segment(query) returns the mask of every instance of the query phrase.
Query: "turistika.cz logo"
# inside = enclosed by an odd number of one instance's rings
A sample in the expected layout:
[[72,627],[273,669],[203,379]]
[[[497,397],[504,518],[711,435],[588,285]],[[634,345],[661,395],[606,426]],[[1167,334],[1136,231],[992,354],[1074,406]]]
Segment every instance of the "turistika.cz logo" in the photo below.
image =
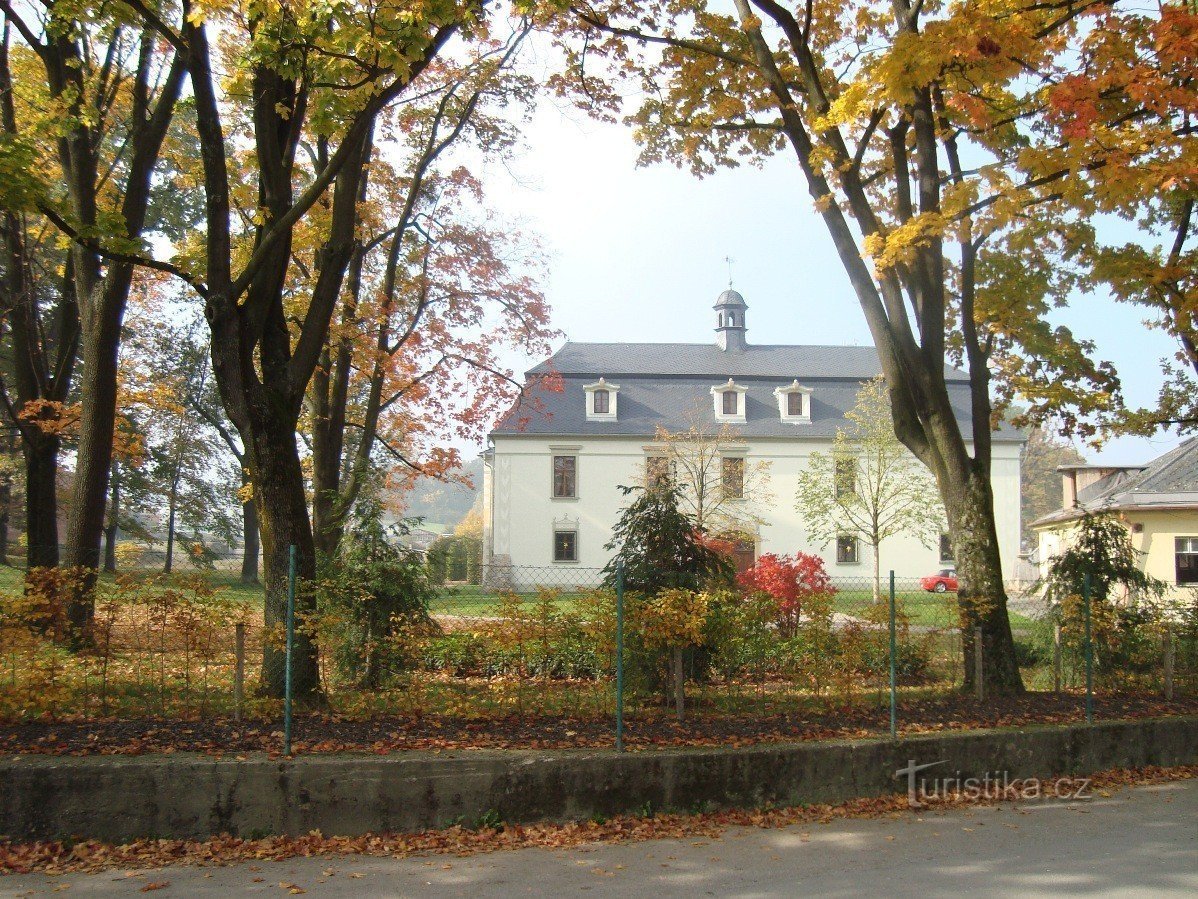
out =
[[1007,771],[987,772],[981,776],[964,777],[960,771],[950,776],[925,776],[920,773],[945,764],[947,760],[921,764],[910,758],[907,765],[894,773],[896,778],[906,777],[909,804],[916,809],[930,802],[948,801],[1041,800],[1047,799],[1069,801],[1090,799],[1091,778],[1081,777],[1064,777],[1048,780],[1033,778],[1012,779]]

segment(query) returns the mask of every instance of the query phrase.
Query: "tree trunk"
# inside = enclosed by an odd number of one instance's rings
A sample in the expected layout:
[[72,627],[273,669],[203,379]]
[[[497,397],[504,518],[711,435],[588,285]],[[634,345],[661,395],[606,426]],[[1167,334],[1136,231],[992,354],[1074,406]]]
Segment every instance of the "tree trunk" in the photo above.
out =
[[684,722],[685,710],[685,678],[683,660],[683,649],[680,645],[673,648],[673,670],[674,678],[675,706],[677,719],[680,724]]
[[[265,592],[264,622],[268,631],[281,631],[286,622],[290,546],[296,546],[298,586],[295,605],[296,631],[294,642],[292,673],[293,695],[298,699],[316,699],[321,693],[316,643],[303,630],[304,619],[315,611],[315,599],[308,585],[315,578],[315,549],[309,521],[301,464],[295,442],[294,425],[284,421],[267,421],[265,416],[253,422],[254,433],[247,443],[254,480],[254,493],[260,526]],[[285,653],[281,642],[269,639],[264,648],[261,684],[266,695],[281,697],[284,692]]]
[[256,584],[260,581],[258,577],[259,557],[259,529],[256,503],[252,500],[243,504],[243,553],[240,580],[242,584]]
[[119,273],[113,271],[97,289],[104,295],[91,299],[93,321],[83,327],[83,364],[79,383],[81,407],[74,481],[63,563],[67,566],[88,570],[87,576],[72,580],[65,597],[68,620],[75,644],[88,642],[94,615],[95,573],[100,561],[101,539],[105,525],[106,500],[111,466],[117,401],[117,372],[120,330],[128,292]]
[[871,546],[873,554],[873,601],[876,606],[881,601],[880,555],[880,540],[876,534],[871,539]]
[[[1007,612],[1007,599],[1003,582],[999,547],[993,513],[993,496],[989,480],[971,471],[967,478],[953,489],[942,491],[942,496],[952,498],[946,507],[960,586],[958,604],[965,659],[973,660],[976,629],[981,628],[984,694],[988,696],[1006,695],[1022,693],[1024,689],[1016,660],[1014,642]],[[967,660],[964,671],[965,691],[970,692],[976,689],[975,666]]]
[[168,515],[167,530],[166,553],[163,571],[166,575],[172,573],[173,553],[175,539],[178,477],[177,472],[172,482],[168,498]]
[[26,519],[27,567],[57,567],[59,563],[59,543],[57,513],[57,484],[59,441],[57,437],[45,435],[23,442],[26,485]]

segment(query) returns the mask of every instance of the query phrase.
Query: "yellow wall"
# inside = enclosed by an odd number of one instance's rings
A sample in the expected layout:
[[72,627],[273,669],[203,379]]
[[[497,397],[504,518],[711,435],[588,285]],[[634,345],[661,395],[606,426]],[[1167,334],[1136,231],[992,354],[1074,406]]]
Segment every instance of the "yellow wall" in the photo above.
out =
[[[1176,585],[1175,537],[1198,537],[1198,510],[1178,510],[1174,511],[1142,511],[1121,513],[1121,517],[1132,531],[1133,546],[1141,555],[1142,569],[1149,575],[1170,585],[1168,598],[1185,598],[1193,595],[1193,585]],[[1055,527],[1037,529],[1038,545],[1038,557],[1041,575],[1046,574],[1049,561],[1070,542],[1075,527],[1069,522]],[[1136,524],[1143,525],[1141,533],[1133,532]]]

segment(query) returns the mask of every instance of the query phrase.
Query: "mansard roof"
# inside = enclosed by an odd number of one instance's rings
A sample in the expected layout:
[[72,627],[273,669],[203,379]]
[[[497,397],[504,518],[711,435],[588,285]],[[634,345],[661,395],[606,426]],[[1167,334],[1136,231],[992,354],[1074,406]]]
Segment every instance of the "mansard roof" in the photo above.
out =
[[[530,370],[527,394],[495,427],[493,435],[580,436],[652,436],[658,426],[674,431],[687,429],[697,413],[703,421],[713,420],[710,389],[731,379],[746,388],[745,421],[734,426],[745,438],[829,438],[845,425],[845,414],[854,406],[861,383],[881,373],[874,347],[753,345],[738,353],[728,353],[715,344],[567,343],[554,356]],[[619,415],[615,421],[587,421],[584,387],[601,377],[620,384]],[[791,386],[795,380],[812,389],[810,422],[781,421],[774,389]],[[967,440],[971,436],[969,387],[966,373],[946,368],[950,399]],[[1023,441],[1023,433],[1006,424],[994,437],[1001,441]],[[562,390],[548,389],[541,380],[551,374]]]
[[[700,376],[720,379],[750,377],[785,378],[787,382],[797,378],[802,382],[820,379],[843,379],[868,380],[881,372],[876,349],[871,346],[763,345],[750,344],[743,352],[729,353],[716,344],[658,343],[587,343],[567,342],[554,356],[529,371],[529,376],[555,372],[564,375],[588,375],[612,379],[622,376]],[[967,373],[946,366],[946,380],[968,383]]]

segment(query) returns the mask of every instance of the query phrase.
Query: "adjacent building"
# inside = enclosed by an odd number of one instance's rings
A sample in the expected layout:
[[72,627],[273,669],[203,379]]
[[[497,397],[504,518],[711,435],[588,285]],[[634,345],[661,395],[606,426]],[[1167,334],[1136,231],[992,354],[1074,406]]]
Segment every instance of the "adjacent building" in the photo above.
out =
[[[628,500],[618,487],[640,483],[663,451],[654,439],[659,426],[673,432],[685,431],[698,415],[713,427],[731,425],[740,437],[722,447],[725,483],[736,485],[737,471],[768,461],[771,501],[759,510],[752,532],[741,539],[738,562],[743,567],[762,553],[814,552],[822,555],[831,574],[838,577],[866,576],[872,569],[871,547],[848,535],[827,546],[814,546],[795,504],[796,480],[812,452],[829,450],[863,382],[881,373],[874,347],[749,344],[747,337],[747,306],[741,294],[728,289],[714,305],[715,340],[709,344],[653,343],[566,343],[556,354],[528,372],[526,397],[492,430],[484,470],[484,563],[488,570],[511,570],[517,579],[536,579],[535,571],[557,570],[553,579],[560,583],[570,568],[595,568],[606,564],[613,525]],[[998,530],[1005,564],[1015,565],[1020,541],[1020,459],[1023,435],[1006,425],[994,435],[992,471]],[[952,564],[947,538],[929,549],[913,538],[893,538],[881,546],[881,567],[903,577],[920,576]],[[950,367],[945,375],[964,434],[970,435],[968,375]]]
[[1183,598],[1198,586],[1198,436],[1144,465],[1130,466],[1076,465],[1059,468],[1063,479],[1063,508],[1031,523],[1037,538],[1037,556],[1043,575],[1052,559],[1068,545],[1078,520],[1086,513],[1108,512],[1117,515],[1129,530],[1144,571],[1169,585],[1171,598]]

